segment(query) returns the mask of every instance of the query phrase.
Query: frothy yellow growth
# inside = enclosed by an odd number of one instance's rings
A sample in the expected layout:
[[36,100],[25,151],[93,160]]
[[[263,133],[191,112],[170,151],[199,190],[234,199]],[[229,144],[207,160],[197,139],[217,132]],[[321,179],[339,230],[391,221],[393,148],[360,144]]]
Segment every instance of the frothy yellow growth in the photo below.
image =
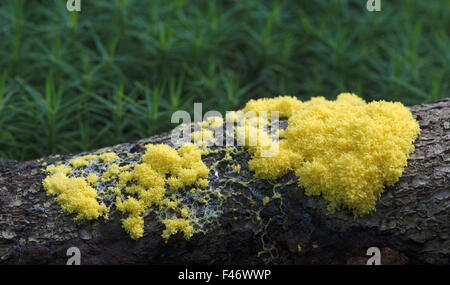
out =
[[266,156],[261,156],[259,152],[253,151],[253,158],[249,162],[249,169],[255,172],[255,176],[261,178],[272,180],[276,179],[286,174],[293,169],[292,166],[292,161],[298,156],[290,150],[288,146],[286,141],[280,141],[278,147],[278,151],[275,151],[272,155]]
[[195,143],[197,145],[204,148],[210,145],[214,142],[214,132],[208,129],[204,128],[203,127],[200,131],[196,131],[191,133],[191,141]]
[[401,175],[406,165],[409,154],[414,151],[413,143],[420,131],[419,125],[413,118],[410,111],[401,104],[383,101],[367,103],[353,94],[345,93],[339,95],[336,101],[329,101],[322,97],[317,97],[302,103],[291,98],[292,108],[284,107],[285,97],[250,101],[243,110],[250,111],[275,111],[277,107],[281,108],[280,113],[289,118],[284,140],[279,143],[279,152],[271,157],[262,157],[258,153],[261,147],[248,148],[254,157],[249,163],[249,167],[259,177],[269,179],[279,178],[290,170],[294,170],[300,186],[304,188],[307,195],[322,195],[328,203],[328,208],[330,212],[343,208],[351,209],[356,217],[375,210],[375,202],[380,196],[384,186],[394,184]]
[[56,165],[58,166],[52,165],[47,166],[46,171],[51,174],[62,173],[66,175],[71,172],[72,168],[69,166],[63,165],[64,164],[60,165]]
[[255,100],[253,99],[249,100],[246,105],[242,111],[245,113],[252,111],[256,112],[257,115],[262,111],[268,112],[269,119],[272,111],[279,111],[279,118],[286,118],[291,116],[296,111],[301,108],[302,104],[297,98],[289,96],[281,96],[274,98],[264,98]]
[[209,179],[199,178],[196,183],[196,185],[200,186],[200,187],[204,188],[208,187],[209,184],[209,180],[207,180]]
[[207,120],[208,123],[211,128],[214,129],[221,128],[223,126],[224,122],[223,118],[221,117],[208,117]]
[[107,182],[111,180],[115,177],[119,175],[121,172],[121,170],[118,164],[113,164],[109,166],[107,171],[104,172],[102,176],[102,182]]
[[193,233],[193,228],[190,224],[189,220],[180,218],[176,218],[174,219],[167,219],[163,221],[163,222],[166,227],[162,234],[162,237],[167,241],[170,236],[175,234],[180,231],[181,232],[183,232],[185,238],[188,239],[192,237]]
[[[265,132],[262,127],[253,120],[245,120],[243,125],[238,126],[235,128],[237,141],[240,145],[244,145],[248,147],[250,153],[259,155],[262,150],[268,149],[272,145],[273,141],[270,135]],[[265,125],[266,122],[262,124]]]
[[[202,152],[195,144],[184,144],[177,150],[167,145],[162,144],[156,145],[148,144],[140,162],[135,162],[120,167],[120,157],[114,152],[109,152],[98,155],[89,155],[75,158],[69,161],[73,167],[64,164],[48,166],[46,170],[49,175],[44,179],[43,184],[48,193],[52,195],[57,195],[56,199],[64,211],[71,213],[77,213],[76,219],[96,219],[107,211],[106,204],[97,202],[97,191],[90,185],[103,186],[106,190],[103,197],[112,197],[117,210],[126,216],[122,221],[122,226],[133,240],[143,237],[144,232],[144,217],[149,207],[154,206],[159,210],[165,210],[164,221],[167,221],[167,229],[164,234],[166,241],[174,232],[183,231],[186,238],[190,238],[193,233],[193,228],[190,224],[188,218],[190,218],[188,208],[179,206],[181,201],[175,194],[167,195],[166,187],[176,190],[193,185],[203,188],[208,187],[208,168],[201,159]],[[96,175],[90,167],[90,161],[95,159],[106,170],[102,174]],[[85,169],[73,169],[81,167],[88,167]],[[168,215],[174,219],[166,219]]]
[[[129,213],[129,217],[123,220],[123,226],[126,231],[130,233],[130,237],[134,239],[139,238],[143,235],[143,229],[144,223],[139,220],[146,211],[151,205],[155,205],[169,209],[176,212],[181,210],[178,209],[179,202],[176,197],[170,198],[164,198],[166,193],[166,183],[170,189],[177,190],[190,185],[196,184],[201,187],[206,187],[208,183],[207,177],[209,170],[201,159],[201,151],[195,144],[185,144],[176,150],[165,144],[155,145],[146,145],[146,151],[142,158],[142,163],[135,166],[134,170],[115,174],[119,176],[119,184],[124,185],[129,182],[134,181],[138,183],[126,187],[125,191],[130,194],[138,194],[139,200],[131,196],[124,201],[117,197],[116,208],[125,213]],[[185,233],[185,237],[189,238],[192,234],[193,230],[192,226],[186,227],[181,227],[186,220],[174,218],[173,222],[169,222],[169,229],[162,234],[167,239],[172,233],[176,233],[175,229],[183,230]],[[186,209],[182,209],[180,213],[181,217],[186,217]]]
[[76,168],[88,165],[90,161],[95,159],[98,157],[95,155],[86,155],[84,156],[78,157],[71,160],[70,162],[73,167]]
[[150,166],[160,174],[165,174],[171,171],[176,168],[180,165],[181,159],[177,151],[169,146],[164,144],[154,145],[150,144],[146,146],[147,152],[143,155],[142,159],[144,163]]
[[165,182],[163,174],[164,175],[166,173],[157,172],[151,165],[146,163],[142,163],[142,164],[137,165],[132,173],[132,175],[134,178],[138,183],[140,185],[147,188],[162,187],[163,187]]
[[87,176],[86,179],[88,183],[92,185],[93,184],[95,184],[98,180],[98,176],[95,174],[91,174]]
[[66,174],[70,171],[70,167],[65,166],[52,167],[49,168],[52,174],[43,180],[43,185],[48,194],[57,196],[56,200],[61,206],[63,210],[69,213],[77,213],[76,220],[85,219],[97,219],[105,212],[106,208],[105,204],[97,202],[97,192],[82,178],[69,178]]
[[131,239],[137,239],[142,237],[144,232],[144,221],[142,215],[146,209],[143,201],[135,199],[134,197],[130,197],[124,202],[121,198],[117,197],[116,202],[116,208],[123,213],[128,213],[130,214],[127,218],[122,220],[122,224],[124,228],[130,235]]
[[187,207],[185,207],[181,209],[181,215],[183,218],[187,218],[189,215],[189,211]]
[[144,232],[144,220],[142,216],[132,215],[123,220],[123,228],[129,233],[131,238],[134,239],[138,239],[142,237]]
[[99,158],[104,162],[112,162],[118,160],[119,158],[116,153],[112,152],[106,152],[108,153],[104,153],[100,155],[99,154]]
[[243,118],[245,117],[243,112],[240,110],[238,111],[230,111],[226,112],[226,121],[229,122],[234,122],[234,123],[239,121]]
[[142,201],[138,200],[133,197],[129,197],[126,201],[122,201],[121,198],[117,197],[116,204],[116,208],[123,213],[129,213],[133,215],[138,215],[142,214],[145,210],[144,204]]

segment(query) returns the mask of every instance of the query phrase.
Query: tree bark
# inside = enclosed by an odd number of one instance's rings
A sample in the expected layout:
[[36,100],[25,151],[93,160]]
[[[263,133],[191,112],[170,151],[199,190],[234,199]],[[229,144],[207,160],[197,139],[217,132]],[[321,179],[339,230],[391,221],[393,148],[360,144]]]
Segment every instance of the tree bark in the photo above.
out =
[[[371,247],[381,248],[381,264],[449,264],[450,246],[449,234],[450,188],[450,99],[444,99],[431,104],[410,107],[421,128],[421,133],[415,142],[415,151],[411,155],[404,173],[394,187],[387,188],[377,203],[376,212],[372,215],[356,219],[347,211],[339,211],[334,214],[327,214],[325,202],[321,197],[307,197],[297,184],[295,174],[289,174],[273,183],[254,178],[246,165],[250,157],[246,151],[233,155],[233,162],[239,162],[243,168],[239,174],[234,174],[226,160],[219,163],[214,169],[210,185],[215,185],[230,196],[222,205],[220,215],[213,224],[207,226],[205,233],[197,233],[189,240],[185,240],[181,234],[173,235],[166,244],[161,237],[164,225],[156,221],[152,213],[145,217],[145,233],[143,238],[136,241],[129,238],[121,226],[121,215],[112,208],[109,220],[100,220],[75,222],[72,215],[64,214],[52,196],[48,196],[42,186],[42,181],[45,175],[39,162],[51,163],[71,156],[52,156],[37,160],[22,162],[0,160],[0,264],[66,264],[68,247],[79,247],[83,264],[365,264],[368,258],[366,251]],[[115,150],[142,151],[141,146],[148,143],[170,143],[168,133],[112,147]],[[209,168],[225,154],[220,148],[218,152],[202,157]],[[281,199],[273,199],[267,204],[263,203],[263,198],[272,196],[275,187],[281,195]]]

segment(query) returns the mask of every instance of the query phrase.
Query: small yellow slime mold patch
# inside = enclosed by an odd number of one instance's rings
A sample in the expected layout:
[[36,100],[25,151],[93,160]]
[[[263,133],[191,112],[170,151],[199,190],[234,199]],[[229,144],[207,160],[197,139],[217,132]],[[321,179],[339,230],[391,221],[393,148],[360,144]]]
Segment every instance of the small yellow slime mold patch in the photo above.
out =
[[105,203],[98,203],[97,198],[97,193],[94,188],[91,187],[85,179],[77,177],[70,178],[66,175],[71,171],[70,167],[63,165],[58,166],[50,166],[46,169],[52,174],[43,180],[43,185],[49,195],[57,195],[56,201],[60,204],[63,210],[69,213],[77,213],[75,220],[86,219],[97,219],[105,212],[106,208]]
[[86,155],[84,156],[78,157],[71,160],[70,162],[73,167],[76,168],[88,165],[89,161],[96,159],[96,156],[94,155]]
[[[209,170],[201,159],[201,152],[199,148],[192,144],[184,144],[177,150],[163,144],[155,145],[150,144],[146,146],[146,151],[142,158],[142,163],[137,165],[133,171],[118,173],[119,178],[125,177],[123,183],[136,180],[137,184],[126,187],[126,192],[132,194],[138,194],[139,200],[131,196],[123,202],[121,198],[117,198],[116,206],[118,210],[124,213],[129,213],[129,217],[123,220],[123,227],[129,233],[131,238],[136,239],[142,237],[144,232],[143,227],[144,225],[142,216],[151,205],[162,207],[175,211],[181,211],[180,216],[186,216],[186,209],[179,210],[178,207],[179,202],[173,194],[173,198],[164,198],[166,191],[165,185],[167,184],[171,190],[177,190],[195,183],[200,186],[206,187],[208,183],[207,177]],[[187,219],[172,218],[162,221],[166,226],[166,230],[162,234],[166,241],[170,235],[175,233],[179,230],[184,232],[187,239],[192,236],[193,228]]]
[[[413,143],[420,132],[419,124],[413,119],[411,112],[400,103],[395,103],[382,101],[368,103],[353,94],[343,93],[338,96],[336,101],[329,101],[322,97],[317,97],[305,102],[296,101],[290,97],[280,97],[272,99],[251,100],[243,110],[250,111],[275,111],[280,107],[280,117],[288,117],[288,125],[284,134],[285,140],[280,141],[278,153],[271,157],[263,157],[258,154],[259,149],[249,149],[253,156],[248,166],[259,178],[276,179],[293,170],[297,176],[299,185],[303,187],[307,195],[322,195],[328,203],[328,208],[330,212],[343,208],[351,209],[356,217],[375,211],[375,204],[385,185],[393,185],[400,177],[406,165],[409,154],[414,151]],[[285,106],[286,99],[290,102],[290,107]]]
[[106,152],[108,153],[104,153],[100,155],[99,156],[100,159],[105,162],[110,162],[118,160],[120,158],[113,152]]
[[177,219],[168,219],[163,221],[166,227],[167,228],[163,231],[162,236],[166,241],[171,235],[175,234],[180,231],[181,232],[183,232],[185,238],[188,239],[193,236],[193,227],[190,225],[189,220],[184,219],[180,218],[175,218]]

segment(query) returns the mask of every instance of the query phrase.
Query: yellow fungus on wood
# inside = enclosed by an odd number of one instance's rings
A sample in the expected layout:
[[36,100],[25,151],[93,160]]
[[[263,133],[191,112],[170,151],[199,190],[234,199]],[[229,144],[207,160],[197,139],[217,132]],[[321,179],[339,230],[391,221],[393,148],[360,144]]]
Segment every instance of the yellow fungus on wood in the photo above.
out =
[[210,145],[214,142],[214,132],[208,129],[203,128],[199,131],[196,131],[191,133],[191,141],[200,147],[204,148]]
[[93,174],[89,174],[86,178],[87,182],[92,185],[93,184],[95,184],[98,180],[98,176],[96,174],[92,173]]
[[73,167],[76,168],[88,165],[90,161],[95,159],[98,157],[95,155],[83,155],[85,156],[78,157],[71,160],[70,162]]
[[122,220],[122,224],[123,228],[127,231],[132,239],[138,239],[142,237],[144,232],[144,220],[142,216],[131,215],[125,219]]
[[138,200],[133,197],[129,197],[124,202],[120,197],[116,197],[116,208],[123,213],[129,213],[132,215],[141,215],[145,210],[144,204],[142,201]]
[[185,238],[188,239],[192,237],[193,233],[193,228],[190,224],[189,220],[180,218],[175,218],[173,219],[167,219],[163,221],[163,223],[166,227],[162,234],[163,239],[167,242],[170,236],[176,234],[177,232],[181,232],[183,233]]
[[[258,152],[260,146],[248,147],[253,156],[248,166],[257,177],[275,180],[293,169],[297,177],[299,185],[303,187],[307,195],[322,195],[328,203],[328,208],[330,212],[343,208],[351,209],[356,217],[375,211],[375,202],[380,196],[385,185],[391,185],[396,182],[402,173],[409,155],[414,149],[413,143],[420,131],[418,123],[413,118],[411,112],[400,103],[395,103],[382,101],[368,103],[353,94],[343,93],[338,96],[336,101],[329,101],[322,97],[316,97],[306,102],[294,102],[297,99],[282,97],[249,101],[244,110],[249,111],[275,111],[278,107],[283,115],[289,118],[284,140],[280,141],[278,153],[271,157],[261,157]],[[290,101],[291,107],[286,107],[286,100]]]
[[221,117],[214,116],[212,117],[208,117],[207,120],[209,124],[209,128],[210,127],[213,129],[221,128],[223,126],[224,122],[223,118]]
[[252,111],[256,112],[257,115],[262,111],[268,112],[268,117],[269,119],[272,111],[279,111],[279,118],[288,118],[293,115],[293,113],[300,109],[303,103],[296,98],[291,96],[278,96],[280,97],[272,98],[252,99],[248,101],[246,105],[242,111],[245,113]]
[[121,172],[120,166],[117,164],[113,164],[108,167],[107,171],[104,172],[102,176],[102,182],[106,182],[110,181],[114,178],[118,176]]
[[[167,229],[164,236],[168,238],[173,232],[182,231],[187,239],[193,235],[193,228],[188,221],[189,215],[188,207],[179,208],[180,201],[174,193],[171,198],[165,198],[167,185],[172,189],[179,189],[187,186],[196,185],[203,188],[207,187],[209,182],[207,178],[209,170],[201,159],[202,152],[195,144],[184,144],[177,150],[163,144],[155,145],[148,144],[142,158],[142,162],[120,166],[117,162],[109,165],[106,171],[101,174],[101,183],[115,183],[107,187],[109,195],[114,195],[116,209],[129,217],[122,219],[122,225],[131,238],[137,239],[143,236],[144,230],[144,216],[150,206],[155,205],[161,209],[168,209],[179,213],[184,219],[167,220]],[[63,165],[51,165],[46,168],[48,175],[42,183],[49,194],[57,195],[56,199],[64,211],[71,213],[77,213],[76,219],[96,219],[107,211],[105,204],[97,202],[97,192],[91,185],[96,184],[100,178],[95,173],[91,173],[85,177],[83,170],[80,177],[68,177],[72,172],[72,167]],[[116,162],[119,158],[115,152],[107,152],[97,156],[93,155],[83,156],[70,160],[70,164],[75,168],[88,165],[91,160],[99,158],[100,163]],[[122,189],[126,195],[123,199]]]
[[105,212],[106,208],[105,204],[97,202],[97,191],[89,185],[85,179],[76,177],[70,178],[67,175],[67,171],[71,168],[64,166],[58,166],[54,168],[50,167],[52,174],[46,177],[43,181],[43,185],[49,195],[57,195],[56,200],[61,206],[64,211],[70,213],[77,213],[76,220],[85,219],[97,219]]
[[107,152],[100,155],[99,154],[99,158],[104,162],[112,162],[118,160],[119,158],[117,154],[113,152]]
[[[177,190],[195,183],[200,186],[206,187],[208,183],[207,177],[209,170],[201,159],[201,151],[195,144],[185,144],[176,150],[167,145],[159,144],[161,145],[146,145],[146,151],[142,158],[142,163],[137,165],[123,180],[129,182],[132,176],[139,185],[126,187],[126,192],[137,193],[140,200],[129,198],[131,204],[125,208],[124,203],[116,203],[118,208],[127,209],[133,206],[132,216],[141,215],[149,207],[153,204],[175,211],[178,210],[179,201],[173,196],[172,199],[164,198],[166,191],[165,186],[166,182],[170,189]],[[137,223],[123,223],[123,227],[131,234],[136,231]],[[190,229],[191,234],[185,235],[187,237],[191,237],[193,229]],[[179,220],[176,224],[181,223]]]
[[182,217],[185,218],[187,218],[189,215],[189,211],[187,207],[183,207],[181,210],[181,212],[180,212]]
[[208,186],[209,182],[209,180],[205,178],[199,178],[196,183],[196,185],[200,186],[198,187],[206,188]]

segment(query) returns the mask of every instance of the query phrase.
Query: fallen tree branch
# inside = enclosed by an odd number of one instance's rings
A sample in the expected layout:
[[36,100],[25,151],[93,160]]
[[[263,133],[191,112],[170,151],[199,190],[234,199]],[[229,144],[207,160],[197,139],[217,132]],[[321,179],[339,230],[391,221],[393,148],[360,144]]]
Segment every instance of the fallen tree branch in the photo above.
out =
[[[63,213],[53,197],[46,195],[41,183],[46,174],[42,171],[41,162],[51,163],[64,157],[51,156],[38,161],[15,162],[0,160],[0,264],[65,264],[68,258],[67,249],[74,246],[80,248],[82,264],[262,264],[266,263],[283,264],[365,264],[367,259],[366,252],[369,247],[381,248],[381,264],[449,264],[450,246],[450,131],[450,99],[444,99],[434,103],[410,107],[420,124],[421,134],[415,142],[415,152],[411,154],[408,164],[401,178],[393,187],[386,189],[377,204],[377,211],[372,215],[355,219],[350,212],[342,211],[327,216],[325,201],[319,197],[306,197],[297,184],[294,174],[286,175],[274,184],[254,178],[246,165],[250,157],[246,151],[233,155],[233,161],[241,164],[242,168],[239,174],[233,173],[227,161],[218,163],[210,185],[221,186],[221,191],[231,196],[221,206],[221,215],[201,233],[197,233],[188,241],[179,233],[165,243],[161,237],[164,226],[151,215],[145,216],[145,233],[142,239],[134,241],[121,229],[120,214],[112,208],[109,221],[102,220],[74,222],[73,216]],[[132,151],[142,151],[142,146],[148,143],[170,143],[168,133],[112,147]],[[209,168],[225,155],[220,149],[215,153],[202,158]],[[272,197],[275,189],[282,197],[263,202],[264,197]]]

